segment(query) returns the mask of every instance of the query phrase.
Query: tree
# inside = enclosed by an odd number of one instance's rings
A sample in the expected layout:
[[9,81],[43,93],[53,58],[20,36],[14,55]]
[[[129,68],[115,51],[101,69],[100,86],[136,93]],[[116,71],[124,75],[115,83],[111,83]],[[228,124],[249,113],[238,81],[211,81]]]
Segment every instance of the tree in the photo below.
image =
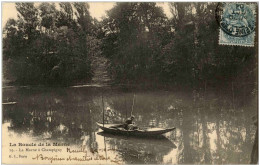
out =
[[158,78],[154,74],[155,65],[160,64],[160,57],[159,53],[162,45],[166,44],[169,34],[170,28],[167,24],[167,19],[161,8],[157,7],[155,3],[118,3],[115,7],[108,12],[108,17],[103,20],[103,38],[102,47],[103,55],[110,59],[111,64],[110,67],[110,72],[116,81],[129,82],[136,82],[150,79],[152,80]]
[[203,87],[204,90],[209,85],[216,86],[226,84],[231,84],[230,82],[234,81],[243,69],[242,66],[246,65],[244,58],[250,58],[254,59],[255,57],[248,54],[255,54],[255,49],[253,49],[242,47],[232,47],[228,48],[225,46],[220,46],[218,43],[218,38],[219,28],[215,20],[215,8],[217,4],[211,2],[209,3],[171,3],[171,9],[173,17],[170,21],[174,28],[174,36],[168,44],[162,50],[164,60],[163,64],[164,72],[164,77],[170,81],[175,83],[195,87],[193,88]]
[[[95,30],[95,26],[90,15],[89,14],[87,5],[84,3],[75,3],[75,11],[70,3],[59,3],[61,9],[57,11],[55,3],[42,3],[36,8],[33,3],[16,3],[16,7],[18,12],[18,20],[9,20],[4,30],[5,35],[4,40],[4,56],[6,61],[9,60],[11,64],[8,67],[11,73],[15,78],[17,84],[35,84],[58,85],[68,85],[82,81],[89,81],[92,76],[91,61],[97,48],[92,44],[98,44],[98,42],[92,42],[97,40],[95,35],[91,35],[91,30]],[[74,18],[74,11],[78,17]]]

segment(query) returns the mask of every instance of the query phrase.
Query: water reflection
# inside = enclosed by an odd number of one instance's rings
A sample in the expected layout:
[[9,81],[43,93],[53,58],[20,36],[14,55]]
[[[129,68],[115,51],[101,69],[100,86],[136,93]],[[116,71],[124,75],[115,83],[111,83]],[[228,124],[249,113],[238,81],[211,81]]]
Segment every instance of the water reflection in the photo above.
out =
[[163,163],[163,156],[164,156],[169,153],[172,149],[176,149],[176,147],[169,139],[165,137],[157,138],[143,138],[129,137],[113,135],[101,132],[102,133],[98,133],[98,135],[104,136],[108,145],[107,144],[108,150],[110,150],[117,151],[123,161],[129,164],[129,163],[148,164]]
[[[235,106],[231,99],[228,95],[208,94],[210,96],[205,97],[197,92],[189,93],[182,93],[162,91],[139,91],[131,92],[118,89],[89,87],[85,88],[57,88],[3,89],[3,100],[11,98],[12,102],[18,102],[9,106],[9,104],[3,105],[3,123],[9,123],[9,132],[26,135],[29,137],[36,137],[40,140],[52,140],[66,142],[80,146],[84,146],[88,151],[94,154],[100,152],[100,148],[105,151],[104,155],[114,155],[119,162],[128,163],[178,163],[191,164],[195,163],[208,164],[214,163],[219,164],[225,164],[236,163],[245,164],[250,162],[250,155],[254,140],[255,128],[250,117],[257,113],[257,102],[254,98],[247,105],[241,106]],[[136,96],[135,101],[134,114],[136,117],[136,123],[141,127],[152,126],[166,128],[176,126],[176,132],[171,132],[166,134],[167,139],[159,141],[120,137],[116,136],[110,136],[98,133],[98,126],[94,123],[102,121],[102,103],[101,99],[102,93],[104,98],[105,120],[106,123],[119,123],[125,120],[131,111],[133,96],[134,92]]]

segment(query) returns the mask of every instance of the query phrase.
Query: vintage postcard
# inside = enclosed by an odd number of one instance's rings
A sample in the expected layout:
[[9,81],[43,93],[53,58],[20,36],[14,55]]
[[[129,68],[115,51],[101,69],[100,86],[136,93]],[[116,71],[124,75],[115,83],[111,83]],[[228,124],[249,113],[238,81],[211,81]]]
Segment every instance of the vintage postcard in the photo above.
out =
[[258,11],[258,2],[106,2],[20,2],[2,2],[2,164],[168,164],[258,164]]

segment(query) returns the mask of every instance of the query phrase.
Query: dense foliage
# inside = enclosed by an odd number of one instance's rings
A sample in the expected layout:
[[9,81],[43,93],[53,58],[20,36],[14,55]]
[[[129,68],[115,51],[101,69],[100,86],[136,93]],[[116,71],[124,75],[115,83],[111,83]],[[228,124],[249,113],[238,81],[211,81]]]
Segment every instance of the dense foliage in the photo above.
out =
[[7,23],[4,30],[3,50],[4,60],[8,60],[10,73],[14,76],[17,83],[22,84],[61,84],[65,85],[82,80],[90,80],[92,76],[91,64],[91,60],[94,53],[95,52],[93,44],[95,44],[96,36],[95,20],[90,15],[88,9],[89,7],[87,3],[59,3],[59,10],[56,9],[56,5],[52,3],[42,3],[36,7],[35,7],[34,3],[16,3],[16,8],[18,12],[18,20],[10,19]]
[[82,80],[90,80],[93,75],[93,69],[90,64],[101,50],[103,57],[107,58],[109,62],[108,70],[112,79],[115,83],[132,84],[158,84],[178,86],[201,87],[236,84],[241,85],[253,83],[254,88],[257,81],[257,51],[256,47],[223,46],[218,44],[219,27],[215,19],[215,13],[216,3],[169,3],[172,15],[171,19],[166,16],[162,9],[153,3],[134,2],[136,3],[117,3],[112,9],[107,12],[107,16],[99,22],[91,17],[86,3],[59,3],[59,11],[56,4],[48,3],[42,3],[36,7],[33,3],[16,3],[16,7],[19,14],[19,20],[10,19],[7,23],[4,32],[4,60],[8,62],[10,71],[17,82],[25,84],[68,84]]
[[171,28],[169,25],[169,21],[161,8],[157,7],[155,3],[118,3],[113,9],[108,12],[108,17],[102,21],[104,29],[102,48],[103,55],[110,59],[111,64],[110,67],[110,72],[117,82],[126,83],[135,82],[144,83],[154,79],[159,80],[161,75],[162,67],[161,63],[162,61],[162,48],[171,40]]
[[184,86],[204,87],[208,84],[215,85],[236,81],[241,82],[242,77],[246,77],[250,72],[250,80],[243,79],[242,83],[255,82],[257,73],[257,53],[255,48],[231,46],[219,46],[218,41],[219,28],[215,18],[215,13],[216,3],[170,3],[171,12],[173,17],[168,20],[162,10],[153,3],[118,3],[113,9],[108,12],[108,17],[103,20],[104,32],[102,49],[105,56],[110,59],[111,63],[110,71],[116,81],[124,83],[140,83],[151,82],[157,84],[170,84]]

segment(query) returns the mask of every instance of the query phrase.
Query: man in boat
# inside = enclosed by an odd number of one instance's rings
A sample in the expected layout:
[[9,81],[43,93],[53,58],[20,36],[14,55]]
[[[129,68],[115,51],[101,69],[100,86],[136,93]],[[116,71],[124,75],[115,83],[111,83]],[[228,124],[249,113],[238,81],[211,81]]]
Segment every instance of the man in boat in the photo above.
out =
[[133,115],[125,121],[124,125],[124,129],[129,130],[136,130],[137,128],[137,126],[135,126],[133,121],[135,117]]

